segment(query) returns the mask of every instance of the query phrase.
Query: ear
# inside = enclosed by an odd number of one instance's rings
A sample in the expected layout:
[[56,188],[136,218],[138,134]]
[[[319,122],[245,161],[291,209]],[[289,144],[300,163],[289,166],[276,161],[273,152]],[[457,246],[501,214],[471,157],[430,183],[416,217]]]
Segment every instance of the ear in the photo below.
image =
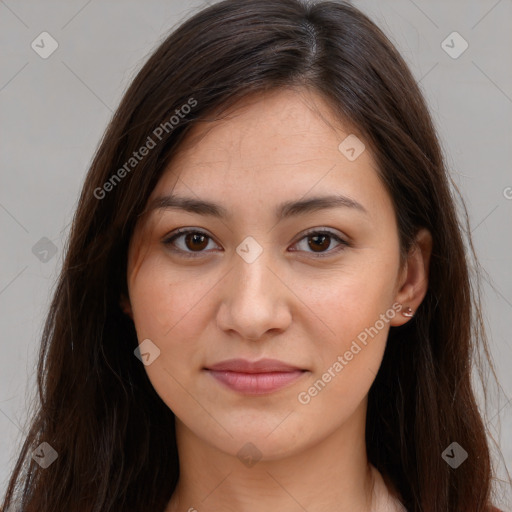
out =
[[133,321],[133,313],[131,308],[131,304],[129,300],[126,296],[125,294],[121,294],[120,301],[119,303],[122,310],[125,314],[129,316]]
[[[404,310],[408,307],[414,312],[417,310],[425,296],[428,289],[428,284],[429,266],[432,249],[432,237],[430,233],[427,229],[423,228],[417,233],[415,241],[408,255],[402,272],[400,278],[399,288],[394,301],[401,304]],[[404,324],[411,319],[404,316],[399,312],[390,322],[392,326],[399,326]]]

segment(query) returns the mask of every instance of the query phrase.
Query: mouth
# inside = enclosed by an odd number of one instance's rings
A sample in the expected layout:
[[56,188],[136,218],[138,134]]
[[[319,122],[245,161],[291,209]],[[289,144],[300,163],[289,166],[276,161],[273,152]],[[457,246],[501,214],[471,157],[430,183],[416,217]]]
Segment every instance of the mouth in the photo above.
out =
[[204,368],[217,382],[230,389],[239,393],[250,395],[257,395],[268,394],[279,390],[291,384],[303,376],[308,370],[273,359],[263,359],[258,361],[252,362],[242,359],[232,359]]

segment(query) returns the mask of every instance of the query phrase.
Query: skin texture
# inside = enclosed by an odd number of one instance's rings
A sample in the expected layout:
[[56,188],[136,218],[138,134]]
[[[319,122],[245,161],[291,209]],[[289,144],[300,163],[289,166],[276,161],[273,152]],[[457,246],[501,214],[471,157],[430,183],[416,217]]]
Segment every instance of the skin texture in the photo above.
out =
[[[128,266],[128,298],[122,298],[122,306],[134,321],[139,341],[150,339],[160,350],[160,355],[145,369],[157,393],[175,414],[181,478],[166,511],[300,511],[392,511],[389,491],[378,472],[368,463],[365,445],[366,398],[382,359],[389,328],[411,321],[392,308],[397,302],[416,310],[426,293],[431,237],[425,229],[418,232],[417,245],[401,266],[397,225],[391,200],[376,171],[376,164],[368,148],[352,162],[337,147],[354,130],[336,121],[322,97],[308,90],[283,89],[242,99],[224,120],[197,125],[156,186],[148,202],[171,193],[213,201],[225,207],[232,216],[222,219],[174,209],[154,209],[140,220],[130,244]],[[253,397],[228,389],[203,368],[230,358],[259,359],[272,357],[307,370],[293,384],[272,393]],[[339,193],[361,204],[367,212],[348,206],[315,211],[277,221],[273,211],[279,203]],[[390,311],[396,312],[379,331],[337,372],[332,369],[358,336]],[[235,250],[250,235],[263,250],[257,259],[248,264]],[[167,246],[163,243],[178,228],[194,228],[210,237],[198,242],[182,236]],[[331,367],[331,380],[305,404],[297,400]],[[259,461],[249,467],[236,456],[243,446]],[[319,241],[313,237],[325,228],[349,243],[341,245],[334,237]],[[188,258],[173,251],[173,247],[197,256]]]

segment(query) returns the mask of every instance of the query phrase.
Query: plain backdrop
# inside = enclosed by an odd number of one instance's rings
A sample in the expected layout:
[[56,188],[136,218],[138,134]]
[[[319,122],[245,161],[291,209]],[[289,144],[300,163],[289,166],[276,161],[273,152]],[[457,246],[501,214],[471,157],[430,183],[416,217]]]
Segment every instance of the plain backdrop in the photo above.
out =
[[[168,0],[131,1],[95,0],[48,1],[0,0],[0,45],[2,56],[0,83],[1,132],[0,203],[1,248],[0,275],[1,346],[0,369],[0,491],[2,495],[24,435],[30,399],[35,395],[35,365],[43,323],[62,260],[64,244],[86,171],[103,132],[124,91],[149,54],[175,25],[201,8],[205,2]],[[469,211],[472,234],[479,258],[486,271],[483,290],[484,312],[489,331],[492,353],[503,389],[489,405],[486,423],[490,434],[499,440],[503,458],[495,460],[501,474],[512,467],[512,374],[512,345],[509,338],[512,327],[512,72],[512,0],[449,0],[367,0],[353,2],[382,28],[399,49],[422,87],[437,127],[450,172],[461,190]],[[512,509],[506,486],[501,487],[503,509]],[[42,58],[54,45],[59,45],[51,55]]]

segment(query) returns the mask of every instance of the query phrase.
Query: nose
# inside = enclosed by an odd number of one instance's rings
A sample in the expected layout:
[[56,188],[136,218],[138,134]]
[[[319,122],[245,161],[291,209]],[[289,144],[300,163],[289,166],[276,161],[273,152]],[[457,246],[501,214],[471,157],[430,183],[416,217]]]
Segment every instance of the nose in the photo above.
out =
[[265,251],[252,263],[246,262],[235,253],[233,267],[225,278],[221,296],[222,300],[217,315],[217,326],[226,332],[236,332],[240,338],[255,341],[265,338],[271,331],[275,334],[285,331],[291,322],[290,301],[293,295],[285,283],[284,276],[281,276],[275,265],[272,264],[270,251]]

